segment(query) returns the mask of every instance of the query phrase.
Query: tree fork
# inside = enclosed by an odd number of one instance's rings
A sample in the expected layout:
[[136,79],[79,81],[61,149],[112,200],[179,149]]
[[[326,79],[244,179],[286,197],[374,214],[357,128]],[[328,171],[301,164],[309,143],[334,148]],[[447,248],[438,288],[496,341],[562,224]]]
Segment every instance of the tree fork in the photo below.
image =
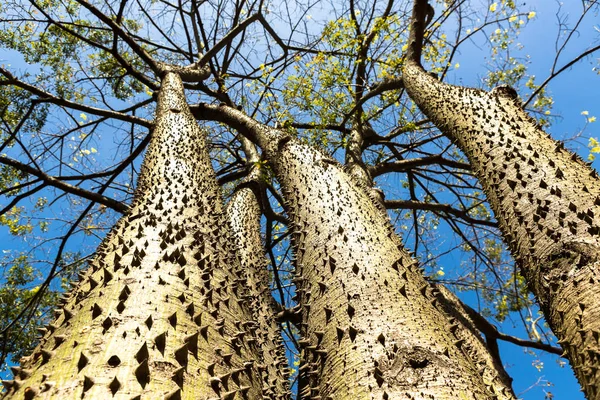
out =
[[438,310],[436,298],[415,262],[404,249],[387,218],[374,202],[345,172],[339,163],[277,130],[258,123],[232,107],[201,104],[196,109],[197,117],[218,120],[234,127],[261,146],[278,179],[285,197],[296,260],[296,282],[301,335],[300,397],[330,399],[370,399],[374,397],[388,399],[462,398],[485,399],[495,397],[512,398],[501,393],[494,393],[495,387],[486,384],[466,353],[468,344],[453,333],[452,323]]
[[182,83],[178,75],[168,72],[163,78],[156,114],[156,123],[142,168],[134,201],[127,215],[121,218],[100,246],[89,268],[56,314],[56,319],[46,329],[40,344],[15,372],[15,379],[5,383],[7,390],[6,399],[139,398],[192,399],[217,397],[226,398],[262,398],[262,392],[255,332],[256,324],[243,301],[248,295],[239,262],[232,245],[232,238],[205,142],[205,137],[189,110],[185,100]]
[[420,51],[423,33],[422,12],[427,1],[415,0],[409,45],[403,76],[405,86],[409,94],[425,115],[465,153],[482,185],[508,245],[551,327],[571,364],[588,399],[597,399],[600,395],[600,344],[600,306],[598,277],[600,270],[600,182],[596,172],[574,154],[544,132],[522,108],[515,90],[504,86],[496,88],[490,92],[445,84],[427,74],[420,64]]

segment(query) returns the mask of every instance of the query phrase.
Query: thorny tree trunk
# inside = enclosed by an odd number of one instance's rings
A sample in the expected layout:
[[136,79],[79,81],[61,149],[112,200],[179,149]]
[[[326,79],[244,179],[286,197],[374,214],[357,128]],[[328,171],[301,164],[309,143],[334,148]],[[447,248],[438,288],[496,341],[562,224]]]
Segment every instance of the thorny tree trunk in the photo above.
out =
[[498,399],[515,399],[516,397],[512,389],[512,379],[506,372],[501,362],[496,340],[485,342],[482,337],[481,333],[476,324],[470,316],[469,311],[461,300],[449,290],[442,285],[432,284],[436,297],[439,301],[440,309],[454,326],[456,330],[454,333],[460,340],[464,340],[467,344],[466,351],[487,385],[493,386],[493,392],[498,394]]
[[364,188],[357,187],[338,163],[278,131],[259,124],[232,108],[202,105],[200,117],[215,118],[228,123],[251,137],[261,146],[273,168],[286,198],[297,259],[297,275],[295,279],[299,303],[302,355],[300,398],[345,399],[424,399],[428,398],[451,399],[457,398],[486,399],[494,396],[467,355],[466,343],[453,334],[454,327],[435,306],[437,300],[414,262],[403,248],[386,216],[376,207]]
[[[479,330],[469,315],[469,311],[461,301],[450,291],[442,285],[430,283],[433,292],[439,303],[438,309],[444,313],[446,318],[453,324],[454,334],[458,339],[465,341],[465,350],[481,375],[485,384],[492,387],[491,391],[497,394],[498,399],[516,399],[512,387],[512,381],[502,365],[497,344],[495,339],[487,343],[483,339]],[[351,135],[346,152],[346,161],[353,160],[346,168],[349,175],[356,180],[358,186],[367,188],[371,197],[375,199],[375,206],[381,209],[382,213],[387,213],[380,193],[373,188],[373,181],[369,173],[368,168],[362,159],[362,150],[363,136],[360,129],[353,129]]]
[[552,139],[536,125],[535,121],[522,110],[514,90],[502,86],[489,92],[441,83],[423,70],[416,57],[405,65],[403,80],[409,95],[440,130],[451,138],[467,156],[484,189],[504,236],[545,316],[571,363],[587,397],[594,400],[600,396],[600,300],[599,293],[600,221],[600,182],[594,171],[560,143]]
[[118,222],[99,248],[97,256],[48,329],[39,346],[17,371],[16,380],[6,383],[9,399],[78,399],[82,398],[99,399],[156,399],[261,398],[262,392],[255,333],[256,325],[249,310],[241,304],[245,282],[234,250],[218,187],[211,167],[203,133],[190,113],[183,94],[183,86],[177,74],[167,73],[159,95],[155,129],[143,166],[131,211]]
[[375,189],[373,179],[362,157],[364,148],[365,138],[368,132],[373,132],[372,129],[359,127],[358,123],[350,130],[345,157],[345,166],[346,172],[371,190],[371,195],[375,196],[376,200],[383,206],[383,193]]
[[277,153],[271,152],[270,157],[286,198],[288,210],[294,226],[294,242],[297,259],[296,283],[301,307],[303,345],[302,359],[305,369],[301,376],[301,389],[306,397],[319,395],[323,398],[462,398],[487,398],[491,395],[468,358],[465,343],[451,333],[452,326],[431,303],[435,299],[416,264],[402,248],[386,218],[375,205],[376,199],[366,195],[367,188],[359,189],[336,163],[304,145],[289,140]]
[[264,250],[261,239],[260,228],[261,211],[255,190],[259,190],[259,181],[261,177],[260,169],[254,167],[248,177],[234,193],[227,206],[227,212],[234,236],[238,245],[238,250],[250,293],[249,303],[255,319],[258,325],[256,332],[261,360],[264,367],[263,374],[263,394],[266,398],[289,399],[290,395],[288,380],[289,376],[288,363],[282,341],[281,330],[274,318],[279,308],[271,295],[270,282]]

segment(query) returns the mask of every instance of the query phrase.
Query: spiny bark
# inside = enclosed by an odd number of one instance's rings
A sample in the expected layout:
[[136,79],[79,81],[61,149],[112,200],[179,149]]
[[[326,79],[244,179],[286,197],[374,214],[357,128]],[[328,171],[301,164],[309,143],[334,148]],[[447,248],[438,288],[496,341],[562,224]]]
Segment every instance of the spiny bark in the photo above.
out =
[[465,353],[464,343],[451,333],[452,326],[434,306],[435,299],[416,264],[403,249],[386,218],[365,191],[356,186],[337,163],[304,145],[292,140],[267,152],[287,201],[287,210],[293,223],[295,252],[297,257],[296,284],[302,316],[301,331],[303,338],[301,383],[304,397],[371,399],[376,398],[487,398],[491,396]]
[[18,370],[14,381],[6,383],[8,399],[110,399],[156,399],[261,398],[260,369],[255,332],[256,324],[243,302],[245,281],[233,248],[227,220],[205,143],[205,137],[187,107],[181,81],[177,75],[169,73],[163,78],[156,114],[156,124],[143,166],[131,211],[119,221],[98,249],[97,255],[48,328],[40,344]]
[[501,362],[499,355],[498,347],[496,342],[490,343],[486,343],[483,339],[479,330],[471,318],[468,311],[463,303],[449,290],[442,285],[432,284],[434,292],[439,302],[441,309],[456,329],[455,334],[460,340],[464,340],[468,344],[466,348],[472,361],[476,366],[485,384],[493,388],[492,390],[498,397],[498,399],[515,399],[516,397],[512,389],[512,379],[506,372]]
[[600,268],[600,182],[596,173],[573,153],[551,138],[521,109],[515,90],[501,86],[489,92],[441,83],[426,73],[416,59],[406,63],[403,78],[408,93],[420,108],[444,134],[448,135],[467,156],[482,185],[505,238],[547,320],[567,355],[588,398],[592,399],[600,397],[600,305],[598,275]]
[[[485,342],[476,326],[470,317],[462,302],[450,291],[442,285],[429,283],[435,296],[439,302],[439,309],[452,324],[453,332],[458,339],[465,341],[464,350],[468,355],[471,361],[476,367],[486,386],[500,399],[516,399],[511,384],[512,380],[502,366],[496,342],[490,343]],[[373,190],[373,183],[366,165],[362,159],[362,150],[363,136],[358,129],[353,128],[347,149],[346,160],[353,159],[352,163],[346,166],[349,175],[356,181],[357,185],[367,189],[367,193],[374,203],[384,213],[388,213],[382,205],[382,199],[377,192]]]
[[344,399],[452,399],[456,398],[485,399],[494,397],[466,354],[465,343],[453,334],[453,326],[435,306],[437,300],[413,260],[403,248],[386,215],[379,210],[363,189],[359,189],[338,163],[278,131],[257,123],[240,112],[228,107],[202,105],[198,110],[199,117],[219,119],[245,133],[261,146],[273,168],[286,198],[297,262],[296,284],[300,318],[302,357],[300,372],[300,398]]
[[374,182],[369,170],[363,159],[363,152],[366,139],[375,134],[375,133],[366,121],[363,125],[356,123],[350,131],[348,139],[348,144],[346,148],[345,161],[346,172],[371,190],[373,195],[382,206],[383,204],[383,193],[373,188]]
[[255,167],[251,171],[248,177],[234,193],[227,206],[227,212],[237,246],[249,290],[249,302],[257,327],[256,333],[261,360],[264,367],[262,371],[263,391],[264,398],[281,399],[290,399],[290,394],[288,381],[289,375],[288,363],[282,341],[281,330],[274,317],[279,309],[271,294],[268,270],[261,239],[260,228],[261,211],[255,190],[259,190],[259,181],[261,177],[260,169]]

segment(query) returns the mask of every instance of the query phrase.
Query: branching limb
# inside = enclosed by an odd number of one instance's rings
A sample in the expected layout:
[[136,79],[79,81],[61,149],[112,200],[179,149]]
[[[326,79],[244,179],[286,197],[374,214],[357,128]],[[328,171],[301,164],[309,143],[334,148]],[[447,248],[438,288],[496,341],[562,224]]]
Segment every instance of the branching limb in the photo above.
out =
[[254,14],[243,21],[233,28],[217,43],[208,50],[201,58],[198,62],[199,65],[207,65],[209,60],[216,56],[217,53],[221,50],[227,45],[232,42],[234,38],[242,32],[251,24],[256,21],[260,19],[260,14]]
[[459,169],[470,170],[470,165],[467,163],[456,161],[445,158],[441,155],[435,155],[433,156],[425,157],[382,163],[369,167],[369,171],[373,177],[374,177],[391,172],[405,172],[417,167],[421,167],[429,165],[433,165],[437,164]]
[[394,90],[400,90],[404,88],[404,85],[401,79],[387,79],[377,83],[371,87],[370,91],[360,97],[348,115],[353,115],[357,109],[363,105],[367,101],[387,91]]
[[469,315],[477,327],[484,335],[489,346],[490,342],[494,342],[497,340],[503,340],[519,346],[533,348],[545,351],[556,355],[563,356],[563,350],[559,348],[545,343],[521,339],[516,337],[499,332],[497,328],[488,321],[479,313],[469,306],[461,302],[463,307]]
[[97,8],[86,0],[77,0],[77,2],[89,11],[97,18],[105,24],[110,27],[114,34],[126,43],[156,74],[160,77],[160,68],[158,64],[143,47],[138,44],[133,37],[129,35],[117,21]]
[[35,86],[18,79],[9,71],[0,66],[0,72],[6,79],[0,81],[0,86],[9,85],[13,85],[21,88],[39,97],[38,102],[46,102],[91,114],[137,124],[148,128],[152,128],[152,122],[143,118],[133,115],[125,114],[121,112],[98,108],[70,101],[53,95]]
[[95,192],[92,192],[87,190],[67,183],[60,180],[26,164],[24,164],[7,156],[0,155],[0,164],[8,165],[20,171],[34,176],[42,180],[46,184],[64,191],[104,205],[121,213],[125,213],[128,209],[127,206],[120,202]]
[[412,16],[410,22],[410,32],[407,45],[408,45],[406,56],[407,62],[413,62],[420,66],[421,64],[422,47],[424,38],[424,34],[427,23],[427,19],[431,12],[431,7],[427,0],[414,0]]
[[383,203],[387,209],[400,209],[419,210],[423,210],[443,213],[446,214],[453,215],[462,219],[469,224],[483,225],[491,227],[497,227],[497,223],[493,221],[482,220],[471,217],[468,213],[468,210],[461,210],[454,208],[448,204],[436,203],[430,203],[412,200],[387,200]]
[[550,81],[563,72],[571,67],[580,60],[597,51],[600,50],[600,44],[582,53],[578,56],[573,59],[562,67],[556,71],[553,71],[548,77],[528,98],[523,104],[523,108],[527,107],[530,102],[548,85]]

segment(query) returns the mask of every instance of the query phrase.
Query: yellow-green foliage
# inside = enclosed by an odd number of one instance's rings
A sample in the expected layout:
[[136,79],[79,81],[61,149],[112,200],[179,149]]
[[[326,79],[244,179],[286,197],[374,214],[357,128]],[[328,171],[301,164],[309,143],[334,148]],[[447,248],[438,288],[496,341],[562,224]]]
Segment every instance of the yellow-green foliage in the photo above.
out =
[[81,257],[73,252],[65,254],[56,271],[61,278],[62,284],[58,287],[48,288],[39,294],[44,277],[41,271],[32,264],[31,256],[25,253],[12,254],[11,252],[6,252],[0,262],[0,278],[3,283],[0,289],[0,313],[3,317],[0,321],[0,330],[6,328],[8,323],[12,322],[20,311],[37,296],[35,307],[31,307],[25,317],[18,319],[14,325],[8,330],[0,350],[0,365],[6,369],[5,359],[9,354],[15,363],[22,356],[28,354],[33,347],[37,343],[38,329],[48,323],[51,317],[50,311],[56,306],[60,293],[66,289],[67,284],[82,267],[82,262],[73,262]]
[[0,215],[0,225],[3,225],[9,228],[9,233],[16,236],[21,236],[32,232],[33,226],[30,222],[26,221],[24,222],[21,217],[24,207],[14,207],[2,215]]

